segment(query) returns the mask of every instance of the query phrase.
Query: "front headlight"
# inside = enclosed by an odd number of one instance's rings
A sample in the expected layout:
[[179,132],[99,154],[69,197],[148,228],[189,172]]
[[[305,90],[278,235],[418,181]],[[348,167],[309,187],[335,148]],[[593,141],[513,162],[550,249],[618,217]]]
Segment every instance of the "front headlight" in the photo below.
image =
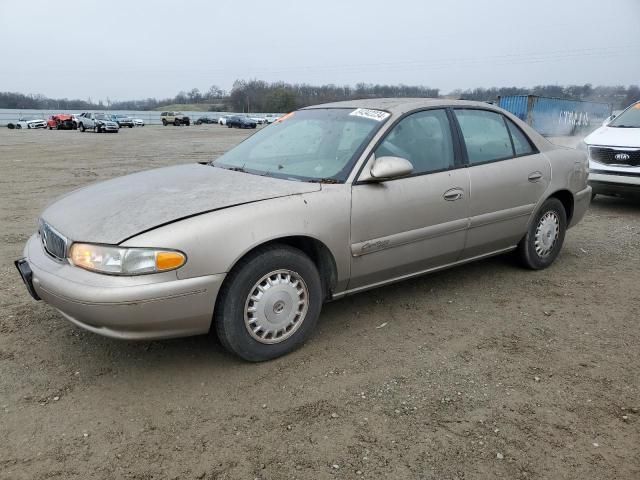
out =
[[169,271],[179,268],[186,263],[186,256],[179,251],[144,248],[124,248],[113,246],[91,244],[75,243],[70,248],[69,259],[73,265],[96,272],[117,275],[136,275]]

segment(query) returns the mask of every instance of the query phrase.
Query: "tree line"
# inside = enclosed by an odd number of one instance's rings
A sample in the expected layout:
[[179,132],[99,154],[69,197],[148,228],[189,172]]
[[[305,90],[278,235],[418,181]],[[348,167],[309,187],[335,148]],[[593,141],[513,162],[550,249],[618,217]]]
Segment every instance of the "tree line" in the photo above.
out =
[[84,110],[152,110],[175,104],[207,104],[210,111],[258,112],[287,112],[309,105],[346,100],[387,97],[440,97],[484,101],[495,101],[499,96],[528,94],[609,103],[615,109],[620,109],[640,99],[640,89],[637,85],[625,86],[594,86],[590,84],[561,86],[555,85],[542,85],[531,88],[511,87],[498,87],[455,90],[443,96],[439,89],[422,86],[366,84],[360,83],[354,86],[295,84],[280,82],[267,82],[260,80],[237,80],[229,93],[215,85],[203,92],[196,88],[179,92],[175,97],[162,99],[151,98],[125,101],[71,99],[52,99],[40,94],[25,94],[13,92],[0,92],[0,108],[13,109]]

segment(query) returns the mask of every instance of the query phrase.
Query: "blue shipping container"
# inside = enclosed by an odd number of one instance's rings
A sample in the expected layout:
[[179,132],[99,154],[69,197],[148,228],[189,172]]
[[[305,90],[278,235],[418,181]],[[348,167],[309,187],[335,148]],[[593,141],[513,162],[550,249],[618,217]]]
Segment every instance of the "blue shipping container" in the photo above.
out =
[[604,120],[611,115],[611,105],[604,103],[571,100],[556,98],[543,97],[532,95],[515,95],[511,96],[498,97],[498,106],[512,113],[530,125],[541,134],[547,136],[559,136],[583,134],[589,133],[601,125]]

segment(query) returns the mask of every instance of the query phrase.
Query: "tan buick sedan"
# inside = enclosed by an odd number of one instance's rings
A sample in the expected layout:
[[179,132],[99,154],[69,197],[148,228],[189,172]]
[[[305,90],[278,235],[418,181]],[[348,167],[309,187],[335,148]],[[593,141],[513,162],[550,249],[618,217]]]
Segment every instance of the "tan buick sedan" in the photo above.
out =
[[567,230],[582,218],[590,202],[587,158],[583,152],[554,146],[513,115],[489,104],[435,99],[379,99],[319,105],[293,112],[260,131],[211,163],[174,166],[138,173],[88,186],[65,195],[46,209],[17,266],[31,295],[52,305],[74,324],[96,333],[120,339],[153,339],[202,334],[215,330],[225,348],[249,361],[263,361],[291,352],[309,337],[318,319],[323,302],[357,292],[516,249],[524,265],[535,270],[547,267],[557,258]]

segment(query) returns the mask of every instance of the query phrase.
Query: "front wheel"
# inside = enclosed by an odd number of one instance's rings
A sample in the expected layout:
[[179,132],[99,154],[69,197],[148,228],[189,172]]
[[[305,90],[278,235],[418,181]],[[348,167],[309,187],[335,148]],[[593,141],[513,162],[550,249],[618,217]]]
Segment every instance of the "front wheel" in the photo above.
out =
[[167,120],[166,119],[162,119],[162,122],[163,126],[167,126],[168,124]]
[[86,129],[83,123],[80,123],[79,126],[79,128],[81,132],[85,132]]
[[322,305],[322,284],[317,268],[307,255],[295,248],[285,245],[274,245],[259,248],[240,261],[228,275],[218,297],[214,315],[214,322],[217,334],[224,347],[231,352],[248,361],[256,362],[268,360],[284,355],[296,349],[309,337],[317,322]]
[[556,198],[549,198],[542,205],[536,214],[528,229],[527,233],[518,246],[518,254],[524,266],[536,270],[547,268],[553,263],[562,248],[567,226],[566,212],[562,203]]

